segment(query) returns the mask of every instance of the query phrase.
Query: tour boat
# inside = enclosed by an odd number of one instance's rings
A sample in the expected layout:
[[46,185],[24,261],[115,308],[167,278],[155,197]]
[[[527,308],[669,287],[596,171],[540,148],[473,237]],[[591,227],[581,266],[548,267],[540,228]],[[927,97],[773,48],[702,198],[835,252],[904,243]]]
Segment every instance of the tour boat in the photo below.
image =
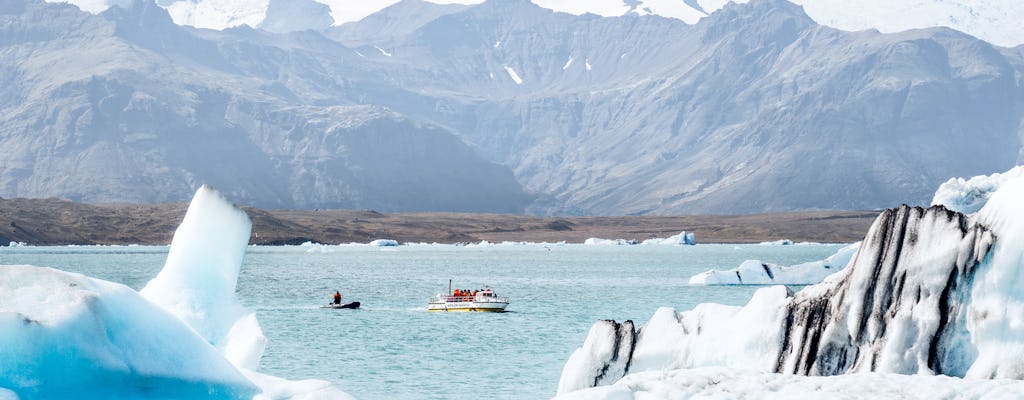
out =
[[448,294],[438,294],[429,299],[427,311],[462,312],[503,312],[508,304],[508,297],[499,297],[489,288],[486,289],[463,295],[460,292],[458,296],[449,289]]

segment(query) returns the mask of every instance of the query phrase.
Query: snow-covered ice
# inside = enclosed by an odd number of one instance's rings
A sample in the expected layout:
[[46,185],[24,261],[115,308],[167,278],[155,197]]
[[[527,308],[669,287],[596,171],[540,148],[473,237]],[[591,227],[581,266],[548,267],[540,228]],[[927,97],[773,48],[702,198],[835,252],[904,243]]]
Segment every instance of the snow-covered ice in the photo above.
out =
[[627,375],[613,385],[592,388],[558,395],[554,400],[644,400],[667,399],[677,400],[698,399],[756,399],[775,400],[860,399],[966,400],[977,399],[1018,399],[1024,391],[1024,381],[1004,379],[981,380],[977,379],[964,379],[940,375],[906,375],[883,373],[869,373],[822,377],[813,377],[785,374],[768,373],[742,369],[718,367],[702,367],[683,370],[651,371]]
[[967,214],[975,213],[983,207],[991,195],[1004,183],[1010,180],[1018,179],[1024,175],[1024,166],[1016,166],[1008,171],[989,175],[976,176],[968,179],[960,178],[952,178],[940,185],[936,191],[931,202],[932,205],[943,205],[948,209]]
[[383,247],[390,247],[399,246],[399,242],[395,240],[391,239],[377,239],[370,242],[369,243],[370,246]]
[[[850,398],[864,398],[880,392],[884,397],[909,395],[919,398],[1019,398],[1020,379],[1024,379],[1024,253],[1024,177],[1016,177],[1002,182],[977,214],[969,216],[936,205],[928,209],[904,206],[883,211],[873,224],[847,268],[795,294],[781,285],[760,289],[744,307],[702,304],[687,312],[663,307],[634,333],[634,342],[609,340],[607,330],[594,328],[584,347],[574,353],[564,367],[560,382],[576,382],[562,387],[563,398],[624,399],[641,398],[688,398],[705,393],[718,393],[719,387],[737,388],[737,396],[800,394],[812,397],[841,393]],[[623,377],[610,387],[571,393],[573,388],[614,380],[622,359],[610,359],[607,354],[630,354]],[[707,386],[707,371],[725,371],[726,375]],[[900,392],[901,385],[919,388],[920,392]]]
[[233,294],[252,225],[245,213],[207,185],[198,190],[180,227],[176,230],[164,268],[139,294],[126,286],[50,268],[26,266],[0,266],[0,398],[10,393],[25,399],[106,398],[176,399],[181,398],[228,399],[347,399],[351,398],[326,380],[289,381],[255,372],[266,340],[254,313],[242,307]]
[[640,244],[647,245],[695,245],[695,233],[683,231],[681,233],[665,238],[654,238],[645,240]]
[[823,260],[804,263],[789,266],[767,263],[757,260],[746,260],[737,268],[726,270],[711,270],[692,276],[688,283],[692,285],[764,285],[775,284],[798,285],[807,285],[819,283],[828,276],[842,270],[852,260],[860,246],[859,242],[840,248],[836,253]]
[[593,238],[589,238],[584,241],[583,245],[633,245],[637,244],[637,241],[632,239],[628,240],[624,239],[611,239]]

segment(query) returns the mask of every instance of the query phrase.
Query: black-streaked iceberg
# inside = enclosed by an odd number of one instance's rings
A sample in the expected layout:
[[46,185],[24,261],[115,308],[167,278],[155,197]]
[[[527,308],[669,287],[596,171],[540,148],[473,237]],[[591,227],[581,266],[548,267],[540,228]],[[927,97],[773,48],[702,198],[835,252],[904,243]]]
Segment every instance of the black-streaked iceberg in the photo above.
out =
[[[904,206],[883,211],[874,222],[848,268],[794,294],[781,285],[758,290],[745,307],[704,304],[683,312],[661,307],[648,322],[634,332],[635,342],[587,338],[590,343],[634,347],[627,348],[577,350],[564,367],[561,382],[576,383],[559,387],[561,393],[615,379],[605,374],[599,382],[591,371],[618,371],[608,360],[587,354],[631,354],[615,394],[608,390],[588,392],[590,398],[629,398],[657,385],[683,399],[687,388],[666,383],[667,375],[703,374],[696,368],[721,367],[761,374],[828,376],[856,373],[922,375],[921,379],[939,382],[937,375],[970,380],[1024,379],[1024,244],[1024,208],[1019,204],[1024,195],[1024,179],[1012,179],[1001,184],[978,213],[970,216],[938,206],[927,208]],[[869,383],[873,375],[826,380],[820,387],[863,379]],[[977,384],[977,388],[999,386],[1002,382]],[[770,385],[776,375],[765,375],[764,385]],[[800,385],[801,378],[779,378]],[[603,329],[590,332],[607,336]],[[969,387],[964,383],[945,387]],[[724,379],[746,379],[739,375]],[[873,393],[865,386],[863,394]]]

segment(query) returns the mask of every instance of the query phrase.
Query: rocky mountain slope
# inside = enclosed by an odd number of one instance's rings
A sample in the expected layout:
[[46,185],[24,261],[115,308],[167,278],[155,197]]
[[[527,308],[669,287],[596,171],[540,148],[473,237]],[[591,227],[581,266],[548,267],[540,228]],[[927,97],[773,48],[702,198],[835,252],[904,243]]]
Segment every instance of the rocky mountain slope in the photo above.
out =
[[[112,8],[99,17],[84,13],[71,6],[25,0],[3,10],[0,33],[0,78],[0,195],[15,197],[58,197],[89,202],[164,202],[185,200],[202,182],[217,185],[238,202],[272,208],[372,208],[386,210],[518,212],[529,200],[508,169],[483,159],[450,132],[437,126],[418,122],[378,106],[360,105],[325,97],[339,88],[342,74],[315,59],[332,48],[303,49],[302,38],[278,38],[247,29],[231,33],[210,35],[174,25],[161,7],[140,0],[130,9]],[[289,74],[302,75],[300,85],[318,86],[314,90],[303,87],[288,89]],[[263,43],[282,39],[276,47]]]
[[159,202],[184,200],[200,183],[212,183],[240,203],[272,208],[371,208],[384,211],[470,211],[616,215],[761,212],[807,209],[873,209],[901,203],[925,203],[938,183],[952,177],[991,173],[1021,162],[1021,48],[999,48],[959,32],[939,28],[891,34],[840,31],[817,24],[797,6],[782,0],[758,0],[745,4],[729,4],[692,26],[671,17],[629,15],[615,18],[557,13],[524,0],[490,1],[470,6],[402,1],[365,20],[319,32],[276,34],[244,27],[215,32],[174,25],[164,9],[146,0],[94,15],[39,0],[17,0],[0,10],[0,149],[0,197],[59,197],[89,202]]

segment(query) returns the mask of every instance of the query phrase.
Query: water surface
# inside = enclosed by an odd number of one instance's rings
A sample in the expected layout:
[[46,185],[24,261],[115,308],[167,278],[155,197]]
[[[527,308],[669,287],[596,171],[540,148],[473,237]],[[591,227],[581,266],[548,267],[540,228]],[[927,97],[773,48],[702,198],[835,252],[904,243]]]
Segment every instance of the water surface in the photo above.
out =
[[[359,399],[456,399],[484,395],[500,399],[540,399],[554,396],[562,367],[573,350],[581,346],[592,323],[599,319],[646,321],[660,305],[686,310],[703,301],[737,305],[745,303],[757,287],[704,287],[687,285],[689,276],[711,268],[733,268],[748,258],[785,265],[821,259],[833,254],[842,245],[824,244],[792,245],[600,246],[538,244],[475,246],[419,245],[393,247],[335,246],[250,247],[239,278],[237,293],[242,304],[255,310],[269,342],[259,371],[291,379],[328,379]],[[111,247],[0,247],[0,264],[27,264],[52,267],[122,283],[139,290],[159,271],[166,257],[167,247],[119,246]],[[507,313],[429,313],[425,311],[429,296],[447,290],[449,278],[457,288],[478,289],[487,286],[511,300]],[[319,309],[339,289],[347,301],[361,301],[361,310]]]

